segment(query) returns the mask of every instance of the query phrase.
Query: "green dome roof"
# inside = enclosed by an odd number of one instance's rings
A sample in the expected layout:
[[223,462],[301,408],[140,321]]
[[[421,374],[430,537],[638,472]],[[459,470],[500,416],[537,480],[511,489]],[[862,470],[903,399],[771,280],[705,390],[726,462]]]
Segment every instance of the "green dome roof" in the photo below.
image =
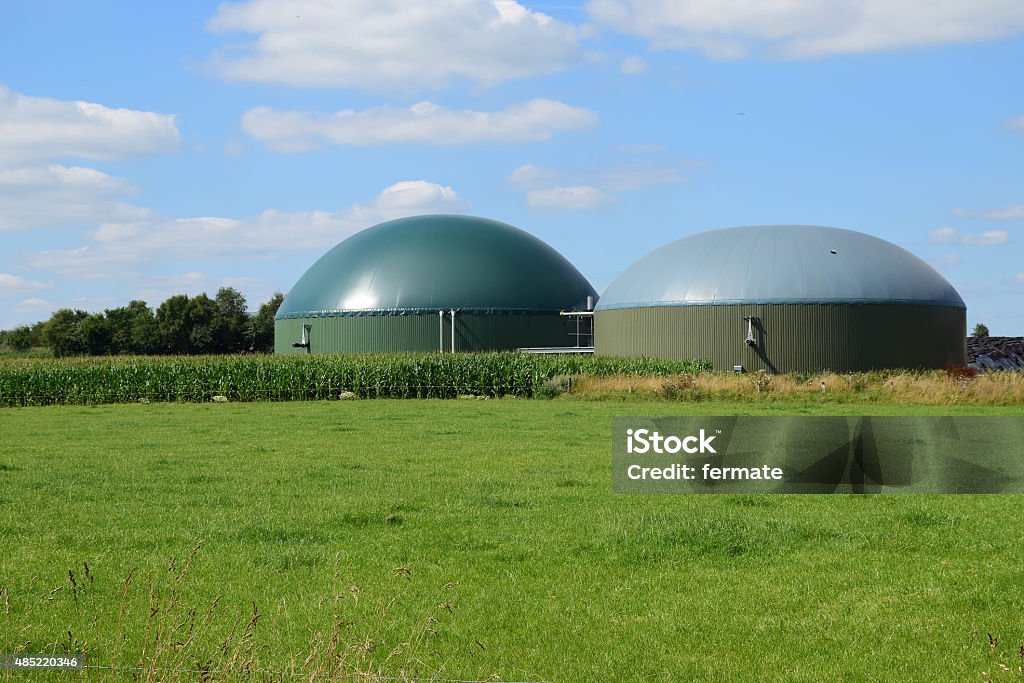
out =
[[588,295],[597,301],[597,293],[571,263],[544,242],[519,229],[497,221],[468,216],[432,215],[393,220],[364,230],[338,244],[311,266],[286,296],[275,318],[279,319],[351,315],[390,315],[451,309],[482,312],[553,312],[585,308]]

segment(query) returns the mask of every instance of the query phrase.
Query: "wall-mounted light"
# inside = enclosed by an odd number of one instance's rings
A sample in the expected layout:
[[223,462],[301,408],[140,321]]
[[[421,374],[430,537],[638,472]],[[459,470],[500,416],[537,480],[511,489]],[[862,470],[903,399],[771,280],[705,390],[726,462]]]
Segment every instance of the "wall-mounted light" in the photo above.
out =
[[745,316],[744,318],[748,323],[748,329],[747,334],[745,340],[745,344],[753,348],[757,348],[757,344],[753,332],[752,322],[755,317],[749,316]]
[[292,348],[305,348],[307,353],[311,353],[310,342],[310,336],[311,324],[302,324],[301,338],[300,341],[292,343]]

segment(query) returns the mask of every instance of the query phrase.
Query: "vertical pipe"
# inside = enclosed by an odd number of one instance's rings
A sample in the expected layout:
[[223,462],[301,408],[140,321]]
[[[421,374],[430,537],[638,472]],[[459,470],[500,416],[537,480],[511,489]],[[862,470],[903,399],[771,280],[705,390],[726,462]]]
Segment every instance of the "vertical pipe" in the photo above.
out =
[[[576,316],[576,348],[580,348],[581,344],[580,343],[580,322],[581,316]],[[589,296],[588,298],[588,304],[589,302]]]
[[455,322],[456,312],[454,308],[450,310],[451,326],[451,352],[455,354],[456,346],[456,337]]
[[444,313],[443,309],[438,311],[439,319],[439,352],[443,353],[444,349]]

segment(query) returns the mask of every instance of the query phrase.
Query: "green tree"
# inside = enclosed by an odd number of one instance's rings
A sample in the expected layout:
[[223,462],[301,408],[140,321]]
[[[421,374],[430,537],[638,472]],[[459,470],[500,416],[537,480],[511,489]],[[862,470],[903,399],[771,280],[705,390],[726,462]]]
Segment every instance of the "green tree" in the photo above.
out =
[[189,331],[186,353],[208,354],[217,352],[217,333],[218,323],[216,302],[208,297],[204,292],[189,300],[185,313],[186,323]]
[[261,306],[256,314],[250,318],[248,329],[248,337],[251,349],[257,352],[269,353],[273,351],[274,345],[274,318],[284,298],[283,293],[277,292],[272,298]]
[[187,295],[175,295],[164,301],[157,309],[155,315],[159,333],[161,350],[168,353],[177,354],[189,354],[190,344],[191,327],[188,315],[190,300]]
[[112,351],[111,341],[112,335],[112,330],[110,322],[101,312],[89,315],[79,323],[81,336],[85,344],[86,352],[90,355],[110,355]]
[[23,325],[4,333],[4,337],[3,341],[13,349],[19,351],[27,351],[33,346],[32,331],[30,327]]
[[246,332],[249,320],[249,315],[246,309],[246,301],[244,296],[234,288],[222,287],[217,292],[214,300],[216,308],[216,315],[214,320],[215,340],[215,352],[222,353],[236,353],[246,348]]
[[45,345],[43,334],[46,325],[46,321],[38,321],[31,326],[31,332],[32,346],[38,347]]
[[106,310],[105,314],[111,329],[111,354],[144,354],[157,353],[161,350],[159,328],[154,314],[145,301],[133,300],[127,306]]
[[43,330],[43,336],[45,343],[51,347],[55,356],[60,357],[75,355],[85,355],[88,351],[88,345],[81,324],[90,315],[84,311],[67,309],[60,309],[53,314],[46,324]]
[[159,325],[152,310],[147,307],[148,315],[136,315],[131,322],[131,337],[132,341],[131,354],[157,354],[164,351]]
[[985,324],[978,322],[974,328],[972,335],[975,337],[989,337],[989,330]]

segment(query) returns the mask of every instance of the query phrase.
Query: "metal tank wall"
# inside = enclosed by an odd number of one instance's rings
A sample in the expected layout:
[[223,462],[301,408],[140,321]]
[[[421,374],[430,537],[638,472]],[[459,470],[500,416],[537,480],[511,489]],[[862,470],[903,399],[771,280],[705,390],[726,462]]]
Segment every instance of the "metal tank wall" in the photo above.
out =
[[[303,323],[310,325],[310,353],[438,352],[443,329],[443,350],[451,352],[451,320],[446,310],[442,327],[437,313],[421,312],[404,314],[364,315],[348,315],[279,319],[275,321],[275,354],[306,353],[306,349],[293,347],[292,343],[301,340]],[[575,337],[570,334],[576,328],[567,318],[551,313],[456,312],[455,351],[509,350],[523,347],[575,345]]]
[[[613,356],[642,356],[672,359],[705,359],[711,361],[715,370],[730,370],[741,364],[745,370],[777,372],[829,370],[843,372],[890,368],[943,368],[949,363],[962,365],[966,359],[966,309],[959,307],[913,304],[754,304],[654,306],[598,310],[595,316],[595,354]],[[755,349],[746,344],[747,328],[746,316],[754,317]]]

